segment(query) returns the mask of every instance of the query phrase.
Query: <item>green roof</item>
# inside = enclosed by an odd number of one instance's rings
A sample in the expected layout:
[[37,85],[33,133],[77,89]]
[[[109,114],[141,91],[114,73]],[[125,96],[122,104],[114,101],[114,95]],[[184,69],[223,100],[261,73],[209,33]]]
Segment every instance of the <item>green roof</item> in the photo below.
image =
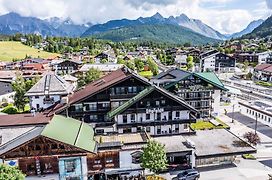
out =
[[195,76],[200,78],[219,88],[223,90],[227,91],[229,90],[225,88],[223,84],[219,79],[215,73],[211,72],[202,72],[200,73],[193,73]]
[[74,119],[73,118],[69,118],[59,115],[55,115],[52,119],[50,123],[45,127],[41,134],[43,136],[62,142],[90,152],[94,152],[95,150],[95,146],[96,144],[94,140],[94,132],[92,127],[85,123]]
[[112,118],[116,115],[121,113],[133,104],[141,99],[153,91],[155,88],[154,86],[150,86],[148,87],[139,93],[131,99],[120,106],[112,111],[108,113],[108,118]]

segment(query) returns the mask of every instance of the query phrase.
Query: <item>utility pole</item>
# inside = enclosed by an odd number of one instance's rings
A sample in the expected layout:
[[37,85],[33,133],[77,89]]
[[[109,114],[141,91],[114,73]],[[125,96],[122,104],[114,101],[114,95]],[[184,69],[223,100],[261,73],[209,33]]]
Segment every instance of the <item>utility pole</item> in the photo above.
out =
[[235,104],[233,104],[232,117],[232,123],[234,123],[234,110]]
[[258,115],[256,111],[256,116],[255,129],[255,136],[257,133],[257,127]]

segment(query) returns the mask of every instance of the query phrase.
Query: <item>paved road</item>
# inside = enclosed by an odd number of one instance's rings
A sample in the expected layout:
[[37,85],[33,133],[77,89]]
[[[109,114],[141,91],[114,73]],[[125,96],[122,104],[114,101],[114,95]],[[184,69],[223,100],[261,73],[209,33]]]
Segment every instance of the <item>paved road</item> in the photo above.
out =
[[[239,122],[250,128],[254,131],[255,127],[255,124],[256,120],[243,115],[241,113],[237,112],[236,112],[234,114],[234,119]],[[271,138],[272,138],[272,127],[270,127],[258,121],[257,124],[257,131]],[[231,118],[232,118],[232,113],[228,113],[227,116]]]

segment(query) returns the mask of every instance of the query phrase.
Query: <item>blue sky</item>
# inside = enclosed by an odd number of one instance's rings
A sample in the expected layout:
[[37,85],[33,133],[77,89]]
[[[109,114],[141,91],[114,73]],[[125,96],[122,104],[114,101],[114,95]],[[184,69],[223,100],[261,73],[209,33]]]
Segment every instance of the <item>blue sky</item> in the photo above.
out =
[[74,22],[79,23],[93,22],[94,23],[103,23],[109,20],[122,18],[135,19],[142,15],[144,17],[153,15],[157,12],[161,13],[164,17],[172,16],[177,16],[183,13],[187,15],[188,17],[200,20],[222,33],[233,33],[241,30],[247,26],[250,22],[261,18],[264,19],[272,14],[272,0],[0,0],[0,14],[4,14],[10,12],[16,12],[24,16],[32,16],[42,18],[58,17],[65,18],[70,17]]

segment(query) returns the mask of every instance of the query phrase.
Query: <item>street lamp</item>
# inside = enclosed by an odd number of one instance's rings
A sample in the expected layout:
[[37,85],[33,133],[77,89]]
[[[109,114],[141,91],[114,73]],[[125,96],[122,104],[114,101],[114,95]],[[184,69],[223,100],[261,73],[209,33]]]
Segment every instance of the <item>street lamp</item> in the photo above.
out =
[[256,115],[255,128],[255,136],[257,133],[257,127],[258,117],[258,113],[256,111]]
[[235,104],[233,104],[232,119],[232,121],[230,122],[234,123],[234,110]]

